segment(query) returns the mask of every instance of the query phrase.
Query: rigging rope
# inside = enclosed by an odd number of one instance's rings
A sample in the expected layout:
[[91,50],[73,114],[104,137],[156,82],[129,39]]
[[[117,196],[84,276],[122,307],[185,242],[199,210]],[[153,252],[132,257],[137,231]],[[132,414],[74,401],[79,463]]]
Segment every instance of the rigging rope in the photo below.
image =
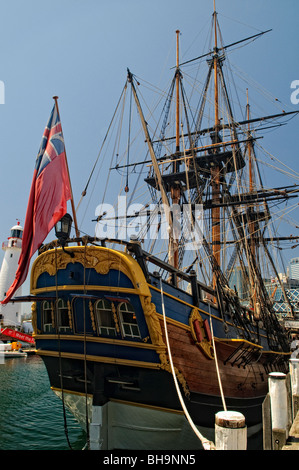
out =
[[70,450],[73,450],[69,439],[67,421],[65,403],[64,396],[63,383],[62,366],[62,362],[60,342],[60,334],[58,318],[58,287],[57,274],[58,270],[57,255],[57,246],[55,246],[55,291],[56,295],[55,306],[55,325],[57,333],[58,339],[58,346],[59,364],[60,384],[61,392],[61,396],[63,412],[64,428],[66,439]]
[[220,390],[223,407],[224,411],[228,411],[227,410],[225,399],[223,392],[222,384],[220,374],[218,360],[216,351],[214,334],[213,330],[212,319],[210,308],[210,303],[208,304],[209,312],[210,327],[212,338],[212,339],[214,354],[216,369],[219,386]]
[[76,211],[77,213],[81,203],[87,192],[87,189],[97,164],[102,150],[105,143],[109,134],[110,130],[111,127],[118,109],[120,103],[123,95],[127,87],[127,83],[126,83],[121,93],[121,95],[118,102],[112,118],[105,136],[101,147],[96,160],[93,167],[85,187],[83,191],[82,192],[81,198],[77,206]]
[[[87,443],[86,444],[88,449],[90,449],[90,440],[89,425],[88,408],[88,404],[87,381],[87,361],[86,338],[86,307],[85,300],[83,297],[83,312],[84,334],[84,376],[85,398],[85,409],[86,431],[86,439]],[[83,268],[84,266],[83,275],[83,293],[85,296],[86,292],[86,250],[87,246],[85,242],[84,247],[84,255]]]

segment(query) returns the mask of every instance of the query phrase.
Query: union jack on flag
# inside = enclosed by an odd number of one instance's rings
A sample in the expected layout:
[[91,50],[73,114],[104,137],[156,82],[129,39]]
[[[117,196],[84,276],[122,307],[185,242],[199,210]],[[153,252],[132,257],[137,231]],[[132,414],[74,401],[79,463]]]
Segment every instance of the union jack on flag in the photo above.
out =
[[7,292],[5,299],[0,302],[5,305],[13,296],[26,279],[31,258],[43,242],[51,230],[67,211],[67,201],[71,199],[71,188],[68,173],[62,129],[56,101],[44,132],[38,154],[36,160],[27,209],[23,233],[22,247],[15,279],[13,283]]
[[48,123],[44,131],[40,147],[36,161],[36,165],[37,175],[39,175],[46,165],[53,161],[56,157],[64,152],[64,142],[62,134],[62,128],[58,112],[55,104],[50,116]]

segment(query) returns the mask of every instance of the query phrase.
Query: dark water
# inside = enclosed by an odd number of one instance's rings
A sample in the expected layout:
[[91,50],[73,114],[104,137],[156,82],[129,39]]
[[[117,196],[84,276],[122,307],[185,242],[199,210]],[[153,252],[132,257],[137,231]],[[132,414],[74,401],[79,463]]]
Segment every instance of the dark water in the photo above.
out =
[[[14,358],[6,359],[4,364],[0,363],[0,450],[55,450],[82,450],[86,444],[86,437],[85,433],[70,413],[66,410],[67,433],[68,440],[66,436],[62,401],[58,398],[50,388],[48,376],[43,361],[39,356],[34,355],[23,358]],[[260,433],[252,442],[248,442],[248,449],[262,450],[262,437]]]
[[14,358],[6,359],[4,364],[0,363],[0,450],[82,450],[85,444],[85,433],[70,413],[66,411],[67,421],[67,432],[70,446],[66,437],[62,402],[50,388],[49,381],[45,367],[40,357],[35,355],[24,358]]

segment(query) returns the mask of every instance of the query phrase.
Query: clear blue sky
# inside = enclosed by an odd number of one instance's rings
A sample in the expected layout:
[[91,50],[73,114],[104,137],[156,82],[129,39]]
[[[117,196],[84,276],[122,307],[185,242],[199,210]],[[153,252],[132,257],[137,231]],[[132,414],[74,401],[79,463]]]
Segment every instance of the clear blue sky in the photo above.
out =
[[[53,105],[52,95],[58,95],[60,111],[75,200],[77,204],[98,152],[101,142],[126,79],[126,67],[154,84],[160,85],[175,61],[175,29],[181,30],[181,58],[186,60],[204,52],[200,34],[202,30],[206,36],[213,9],[212,0],[73,0],[14,0],[2,1],[0,20],[0,78],[5,86],[5,104],[0,104],[0,142],[1,176],[0,192],[1,208],[0,241],[6,240],[11,226],[19,219],[23,224],[35,160],[45,125]],[[230,43],[263,30],[274,30],[241,50],[236,50],[231,60],[281,101],[285,110],[294,110],[295,106],[290,103],[291,81],[299,79],[299,35],[298,30],[299,0],[216,0],[216,8],[225,43]],[[298,118],[292,120],[287,129],[279,130],[275,138],[270,133],[270,139],[262,144],[272,153],[298,171]],[[92,226],[88,220],[87,228],[92,232]],[[295,250],[286,255],[290,257],[295,256]]]

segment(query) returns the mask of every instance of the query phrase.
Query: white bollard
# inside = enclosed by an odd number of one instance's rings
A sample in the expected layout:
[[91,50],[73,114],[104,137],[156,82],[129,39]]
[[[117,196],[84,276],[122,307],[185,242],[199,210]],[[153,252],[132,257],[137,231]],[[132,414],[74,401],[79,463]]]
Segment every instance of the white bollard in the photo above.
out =
[[217,413],[215,417],[215,442],[216,450],[246,450],[247,446],[247,428],[245,424],[245,417],[241,413],[233,411],[223,411]]
[[290,359],[290,369],[291,381],[292,391],[292,395],[299,395],[299,359]]
[[299,410],[299,359],[292,359],[291,357],[290,362],[290,375],[291,379],[292,401],[292,419],[294,420]]
[[272,426],[272,430],[277,429],[283,430],[287,430],[288,426],[288,403],[286,383],[286,374],[278,372],[273,372],[269,374],[268,382],[269,384],[269,391],[271,408]]

